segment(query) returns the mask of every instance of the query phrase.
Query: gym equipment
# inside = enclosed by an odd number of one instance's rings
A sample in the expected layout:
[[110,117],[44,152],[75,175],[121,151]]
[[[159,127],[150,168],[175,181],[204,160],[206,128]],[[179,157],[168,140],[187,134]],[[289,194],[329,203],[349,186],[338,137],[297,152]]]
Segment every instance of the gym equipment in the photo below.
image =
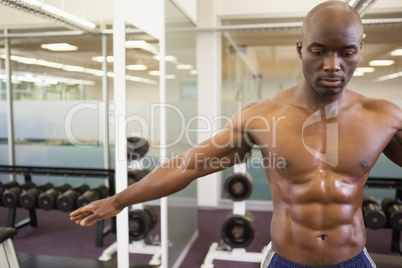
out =
[[363,202],[362,207],[364,222],[367,227],[373,229],[379,229],[384,227],[386,223],[386,217],[385,213],[381,209],[380,205],[375,198],[371,196],[365,195],[363,198]]
[[29,189],[21,193],[19,197],[19,205],[24,208],[28,209],[32,209],[36,207],[37,207],[37,201],[40,194],[50,189],[54,188],[53,184],[49,182],[46,183],[40,186]]
[[246,210],[246,203],[245,199],[249,197],[252,191],[252,177],[247,172],[247,156],[243,162],[239,163],[234,166],[234,173],[226,179],[224,189],[226,195],[233,200],[233,211],[228,215],[221,228],[221,242],[218,246],[217,242],[212,243],[205,258],[201,268],[214,268],[213,260],[217,260],[236,261],[240,262],[259,263],[263,260],[267,247],[266,245],[260,252],[247,252],[245,247],[247,247],[253,240],[255,235],[255,231],[252,214]]
[[387,216],[388,221],[393,229],[400,231],[402,231],[402,202],[400,199],[393,197],[387,197],[382,200],[381,205],[384,211]]
[[143,157],[148,152],[149,148],[149,144],[147,140],[139,137],[131,137],[127,138],[127,157],[129,161],[133,160],[137,160]]
[[[0,196],[2,196],[2,195],[6,189],[14,188],[15,187],[19,187],[19,184],[17,182],[13,181],[12,181],[10,182],[9,182],[5,184],[4,184],[0,182]],[[3,205],[2,200],[2,198],[0,198],[0,204]]]
[[[132,241],[129,245],[129,253],[142,254],[146,254],[153,255],[148,265],[154,265],[159,266],[161,262],[162,249],[159,243],[153,243],[150,245],[146,244],[144,239],[153,228],[154,228],[158,221],[158,217],[156,212],[154,208],[150,206],[140,203],[142,204],[137,204],[130,207],[129,216],[129,234]],[[101,261],[108,261],[113,257],[111,256],[117,252],[117,241],[113,243],[102,252],[102,255],[98,259]]]
[[0,228],[0,268],[19,268],[18,260],[16,256],[16,255],[12,241],[13,236],[17,233],[16,228],[7,227],[5,228]]
[[253,218],[251,212],[246,212],[246,215],[235,215],[232,213],[230,213],[225,221],[222,226],[221,231],[221,236],[223,240],[226,244],[232,248],[244,248],[248,246],[253,240],[255,231],[254,232]]
[[68,184],[65,183],[55,188],[52,188],[40,194],[38,198],[38,206],[42,209],[46,210],[50,210],[56,208],[56,204],[57,198],[59,194],[68,190],[72,187]]
[[37,187],[36,186],[35,184],[29,181],[23,185],[19,185],[5,190],[2,195],[2,202],[5,207],[11,208],[15,208],[18,204],[18,200],[21,193],[26,190],[33,188]]
[[64,192],[57,197],[57,208],[62,211],[67,212],[77,208],[77,203],[78,197],[89,190],[90,190],[90,188],[87,184],[83,183],[82,183],[77,186]]
[[236,172],[229,176],[226,180],[224,184],[224,191],[227,197],[232,200],[235,201],[240,201],[245,200],[249,198],[253,190],[252,178],[250,174],[248,173],[244,173]]
[[151,172],[151,170],[149,169],[143,168],[145,169],[141,169],[129,170],[128,173],[128,185],[130,185],[134,183],[139,181]]
[[93,201],[107,197],[109,195],[109,191],[107,187],[105,185],[101,184],[85,192],[78,197],[76,207],[80,207],[88,204],[92,202]]
[[135,209],[129,212],[129,235],[134,241],[138,241],[144,239],[148,234],[155,226],[157,224],[158,218],[153,208],[147,205],[143,205],[143,209]]

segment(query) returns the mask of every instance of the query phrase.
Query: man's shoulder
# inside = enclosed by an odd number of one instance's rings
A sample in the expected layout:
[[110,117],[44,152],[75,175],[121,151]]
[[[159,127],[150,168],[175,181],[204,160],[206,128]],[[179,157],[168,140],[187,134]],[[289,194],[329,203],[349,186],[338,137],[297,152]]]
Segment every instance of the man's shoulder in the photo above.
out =
[[373,112],[377,114],[390,115],[398,117],[402,120],[402,109],[396,104],[391,101],[385,99],[375,98],[366,97],[366,96],[353,92],[352,94],[354,97],[354,103],[360,104],[358,105],[362,107],[362,109],[363,109],[368,112]]

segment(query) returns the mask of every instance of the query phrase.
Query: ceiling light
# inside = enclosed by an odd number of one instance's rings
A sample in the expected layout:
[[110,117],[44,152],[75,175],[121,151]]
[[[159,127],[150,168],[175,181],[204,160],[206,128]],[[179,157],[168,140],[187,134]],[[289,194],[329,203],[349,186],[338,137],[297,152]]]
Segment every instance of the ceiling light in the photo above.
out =
[[149,68],[145,65],[141,64],[134,64],[132,65],[128,65],[127,64],[126,69],[131,70],[137,71],[142,70],[146,70]]
[[53,51],[75,51],[79,49],[77,48],[79,47],[75,46],[65,43],[54,43],[50,44],[43,44],[42,43],[41,48],[47,49]]
[[96,24],[76,16],[72,14],[47,4],[44,4],[44,1],[32,0],[0,0],[0,3],[6,5],[24,12],[45,18],[62,25],[68,28],[76,30],[82,30],[92,32],[96,28]]
[[397,49],[393,51],[389,54],[392,56],[402,56],[402,49]]
[[389,66],[394,64],[396,62],[393,60],[372,60],[374,61],[370,61],[369,64],[371,66]]
[[189,64],[180,64],[176,66],[176,69],[181,70],[192,70],[193,68],[193,66]]
[[74,22],[84,26],[85,27],[92,29],[96,28],[96,24],[93,23],[76,16],[72,14],[47,4],[43,4],[42,9],[60,17]]
[[[93,58],[92,56],[92,61],[98,62],[102,63],[104,61],[104,57],[102,56],[94,56]],[[112,56],[107,56],[106,59],[106,61],[110,63],[113,62],[114,62],[114,57]]]
[[354,76],[363,76],[364,74],[365,73],[357,70],[356,70],[353,75]]
[[[176,64],[180,64],[177,62],[177,58],[171,55],[166,55],[165,57],[165,61],[168,62],[174,63]],[[156,61],[160,61],[161,57],[159,55],[155,55],[154,57],[153,55],[153,59],[158,60]]]
[[38,59],[36,62],[37,65],[53,68],[61,69],[64,65],[64,64],[53,62],[48,61],[44,60]]
[[190,73],[192,75],[197,75],[198,73],[198,71],[196,70],[191,70]]
[[85,70],[85,68],[80,66],[68,65],[64,65],[62,69],[69,72],[84,72]]
[[[155,76],[159,76],[160,75],[160,71],[159,70],[155,70],[153,71],[149,71],[149,75]],[[172,79],[176,78],[176,76],[172,74],[165,74],[165,79]]]
[[174,79],[177,77],[173,74],[167,74],[166,76],[165,74],[165,79]]
[[376,82],[379,82],[388,80],[397,78],[402,76],[402,72],[397,72],[399,73],[394,73],[379,77],[380,78],[375,79]]
[[365,73],[370,73],[375,71],[375,68],[371,67],[359,67],[355,69],[357,70],[355,71]]
[[130,40],[125,42],[125,47],[128,49],[136,48],[145,50],[157,55],[159,52],[158,48],[156,46],[149,43],[143,40]]
[[160,75],[160,71],[158,70],[152,70],[154,71],[149,71],[148,74],[152,76],[156,76]]

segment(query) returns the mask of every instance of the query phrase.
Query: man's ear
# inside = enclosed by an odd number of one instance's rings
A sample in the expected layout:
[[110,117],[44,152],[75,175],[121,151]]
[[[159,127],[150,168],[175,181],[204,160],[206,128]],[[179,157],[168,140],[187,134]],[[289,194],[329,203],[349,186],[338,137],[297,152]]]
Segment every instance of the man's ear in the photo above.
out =
[[297,41],[297,47],[296,45],[297,53],[300,59],[302,59],[302,51],[301,53],[302,45],[302,41]]

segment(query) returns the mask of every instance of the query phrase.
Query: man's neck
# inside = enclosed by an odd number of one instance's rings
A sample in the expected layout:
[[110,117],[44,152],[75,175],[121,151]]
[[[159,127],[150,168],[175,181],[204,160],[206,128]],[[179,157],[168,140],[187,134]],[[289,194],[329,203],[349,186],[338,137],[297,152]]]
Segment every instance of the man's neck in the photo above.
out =
[[337,94],[333,95],[321,95],[316,91],[312,88],[307,85],[305,81],[302,81],[296,88],[295,95],[295,99],[298,105],[308,110],[316,111],[325,107],[333,103],[338,102],[339,107],[343,106],[344,97],[345,89],[344,89]]

